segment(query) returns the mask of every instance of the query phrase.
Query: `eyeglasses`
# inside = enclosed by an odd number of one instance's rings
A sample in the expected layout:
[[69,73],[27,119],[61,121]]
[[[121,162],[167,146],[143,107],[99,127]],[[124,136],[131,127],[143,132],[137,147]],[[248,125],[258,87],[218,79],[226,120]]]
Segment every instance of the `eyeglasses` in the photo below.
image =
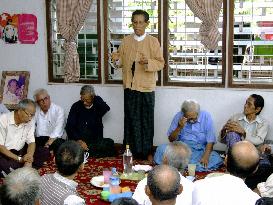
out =
[[34,113],[29,113],[25,110],[23,108],[24,113],[28,116],[27,117],[31,118],[36,114]]
[[43,103],[48,100],[49,100],[49,96],[47,96],[41,99],[36,101],[39,105],[42,101]]

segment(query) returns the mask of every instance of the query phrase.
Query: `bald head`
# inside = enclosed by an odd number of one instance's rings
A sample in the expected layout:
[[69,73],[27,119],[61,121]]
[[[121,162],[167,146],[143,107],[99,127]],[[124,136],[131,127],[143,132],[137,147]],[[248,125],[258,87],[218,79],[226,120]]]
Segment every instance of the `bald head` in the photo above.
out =
[[257,169],[259,161],[259,155],[258,151],[255,146],[251,143],[247,141],[241,141],[232,146],[228,153],[227,160],[227,170],[233,175],[244,179],[245,178],[250,175]]
[[182,191],[182,186],[180,183],[180,177],[179,173],[176,168],[166,165],[159,165],[149,172],[147,179],[147,183],[146,192],[152,202],[152,199],[159,201],[171,200],[175,200],[178,194],[179,195]]

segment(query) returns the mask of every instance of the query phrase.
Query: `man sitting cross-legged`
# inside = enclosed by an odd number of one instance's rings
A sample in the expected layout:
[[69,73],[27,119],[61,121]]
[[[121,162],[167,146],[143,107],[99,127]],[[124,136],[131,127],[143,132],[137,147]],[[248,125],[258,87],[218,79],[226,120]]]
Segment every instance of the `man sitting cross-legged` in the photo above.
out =
[[28,99],[25,99],[20,101],[18,105],[18,109],[12,112],[3,114],[0,117],[0,176],[7,174],[14,169],[24,166],[33,166],[37,168],[42,164],[43,159],[36,155],[35,150],[35,140],[34,135],[35,123],[33,118],[35,114],[36,105],[33,101]]
[[[48,94],[47,90],[41,88],[41,89],[36,90],[34,93],[34,99],[38,105],[36,111],[35,117],[36,123],[36,135],[35,140],[37,148],[38,147],[42,147],[49,148],[50,150],[54,148],[54,144],[57,144],[65,141],[62,139],[63,133],[64,135],[65,120],[65,116],[63,108],[59,106],[52,102],[51,101],[50,95]],[[56,139],[58,141],[54,143],[53,143]]]
[[[191,148],[192,154],[190,161],[191,164],[196,164],[196,171],[205,171],[217,169],[221,165],[223,164],[223,160],[217,152],[213,151],[213,146],[216,141],[216,138],[213,126],[213,122],[211,116],[208,112],[200,110],[200,104],[194,100],[187,100],[183,102],[181,111],[176,114],[171,124],[167,134],[170,142],[175,141],[181,141],[187,144]],[[166,147],[166,143],[158,147],[154,156],[154,160],[157,164],[161,164],[162,162],[164,151]]]
[[[180,183],[182,184],[183,188],[183,192],[177,196],[176,204],[192,205],[192,197],[193,183],[182,175],[188,163],[191,156],[191,151],[186,144],[178,141],[176,141],[168,144],[165,150],[163,158],[163,164],[166,164],[173,167],[177,169],[181,172],[180,175]],[[144,205],[150,205],[152,204],[149,198],[145,193],[144,189],[147,184],[147,178],[145,178],[139,182],[134,193],[133,198],[136,199],[139,204]]]
[[67,121],[66,128],[68,139],[77,141],[82,147],[85,151],[89,151],[91,157],[100,157],[111,156],[115,154],[114,145],[114,141],[109,138],[103,138],[103,125],[102,118],[110,109],[106,102],[99,96],[95,94],[94,87],[90,85],[86,85],[81,88],[80,95],[81,96],[80,100],[74,103],[71,108],[69,114]]
[[[152,203],[152,205],[175,205],[176,203],[177,196],[182,193],[183,188],[181,184],[180,183],[180,175],[178,171],[178,170],[173,167],[166,165],[158,165],[152,170],[148,173],[147,182],[147,184],[145,188],[145,192],[149,197]],[[183,204],[182,201],[178,203],[176,204]]]
[[241,204],[246,205],[254,205],[257,199],[259,199],[259,195],[248,188],[244,182],[245,178],[253,173],[257,169],[259,161],[259,154],[257,150],[254,145],[247,141],[242,141],[234,144],[229,150],[225,162],[228,173],[221,176],[212,177],[200,180],[197,180],[194,184],[194,189],[192,195],[193,205],[237,205]]
[[79,171],[83,170],[84,166],[83,161],[84,163],[84,152],[80,145],[74,141],[66,141],[59,147],[57,152],[55,156],[55,160],[57,168],[57,172],[53,174],[47,174],[43,176],[41,180],[42,182],[41,191],[42,189],[41,200],[41,204],[46,205],[64,205],[62,204],[71,205],[78,205],[85,204],[84,199],[80,198],[77,194],[76,188],[78,184],[73,180]]
[[221,136],[221,142],[226,143],[228,148],[238,141],[245,140],[249,141],[256,146],[261,145],[264,141],[268,131],[269,126],[267,121],[259,116],[259,115],[262,110],[264,106],[264,100],[262,96],[256,94],[252,94],[247,99],[245,104],[243,113],[236,114],[230,118],[226,124],[223,127],[220,134]]

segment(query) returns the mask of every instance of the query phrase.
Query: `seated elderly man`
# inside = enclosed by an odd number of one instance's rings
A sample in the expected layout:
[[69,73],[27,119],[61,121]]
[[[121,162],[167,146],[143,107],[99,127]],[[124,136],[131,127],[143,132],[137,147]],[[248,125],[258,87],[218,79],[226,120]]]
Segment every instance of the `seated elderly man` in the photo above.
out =
[[[184,143],[179,141],[175,141],[168,144],[164,153],[163,160],[163,164],[165,164],[173,167],[177,169],[180,173],[180,183],[182,184],[183,188],[183,192],[177,196],[176,203],[176,204],[191,205],[192,203],[192,199],[193,183],[182,175],[184,171],[188,164],[189,160],[191,156],[191,151],[189,147]],[[136,188],[134,193],[133,198],[136,199],[139,204],[147,205],[151,205],[152,203],[149,198],[145,193],[145,187],[147,184],[147,178],[145,178],[139,182]]]
[[34,135],[35,123],[33,118],[35,114],[36,105],[31,99],[25,99],[20,101],[18,105],[18,110],[8,113],[2,114],[0,117],[0,174],[7,174],[14,169],[24,166],[32,166],[32,162],[36,168],[41,164],[38,157],[34,156],[35,148],[35,140]]
[[[181,194],[183,189],[183,187],[180,183],[180,175],[178,171],[178,170],[173,167],[166,165],[158,165],[152,170],[148,173],[147,182],[147,184],[145,188],[145,192],[149,197],[152,203],[152,205],[175,205],[176,203],[177,195]],[[180,204],[182,203],[177,203]]]
[[111,109],[103,100],[100,96],[95,95],[94,87],[90,85],[86,85],[81,88],[80,94],[82,98],[73,104],[70,110],[67,121],[66,128],[68,139],[77,141],[85,151],[89,151],[90,155],[95,157],[99,157],[110,156],[114,154],[114,141],[109,138],[103,138],[103,128],[102,117]]
[[[216,141],[216,137],[214,131],[212,118],[208,112],[200,110],[200,105],[196,101],[192,100],[187,100],[183,102],[181,111],[176,114],[171,124],[167,134],[170,142],[175,141],[181,141],[185,143],[190,147],[192,151],[192,155],[190,161],[191,164],[196,164],[196,171],[205,171],[217,169],[221,164],[222,166],[223,161],[219,154],[213,150],[213,146]],[[157,164],[161,164],[163,155],[167,145],[163,144],[157,148],[154,158],[154,160]]]
[[[260,146],[259,145],[258,149],[260,152],[260,158],[258,170],[254,173],[246,178],[245,182],[249,188],[253,189],[253,190],[257,188],[258,183],[261,183],[267,180],[267,179],[273,172],[273,144],[264,144]],[[273,180],[273,175],[272,178]]]
[[40,204],[39,197],[40,199],[41,187],[41,180],[37,170],[34,169],[29,167],[24,167],[13,171],[8,175],[5,178],[3,184],[0,188],[0,204],[3,205],[38,205]]
[[246,140],[257,146],[261,145],[264,141],[268,131],[269,126],[267,121],[259,116],[259,115],[262,110],[264,106],[264,100],[262,96],[256,94],[252,94],[247,99],[245,104],[243,113],[236,114],[230,118],[224,126],[221,131],[221,142],[226,143],[228,148],[232,146],[235,143],[242,140]]
[[[44,156],[49,154],[49,149],[53,149],[55,144],[59,144],[60,140],[61,142],[65,141],[62,138],[64,132],[65,120],[65,116],[63,108],[57,105],[52,102],[47,90],[43,89],[39,89],[34,92],[34,99],[38,105],[36,111],[35,117],[36,123],[36,134],[35,141],[38,148],[37,152],[38,151],[44,152]],[[55,141],[53,145],[52,143]]]
[[197,180],[194,184],[194,189],[192,195],[193,205],[241,205],[239,204],[248,205],[254,205],[256,201],[260,198],[258,194],[254,192],[245,185],[244,180],[248,176],[252,174],[257,169],[259,160],[259,155],[257,150],[254,145],[247,141],[242,141],[235,144],[229,150],[225,162],[228,173],[221,176],[213,177]]

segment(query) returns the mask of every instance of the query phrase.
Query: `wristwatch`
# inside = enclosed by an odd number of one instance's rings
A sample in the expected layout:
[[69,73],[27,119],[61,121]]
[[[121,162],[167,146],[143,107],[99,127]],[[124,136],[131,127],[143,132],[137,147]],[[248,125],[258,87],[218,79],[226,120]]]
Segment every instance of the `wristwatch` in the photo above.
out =
[[18,161],[21,162],[22,157],[20,156],[18,156]]

